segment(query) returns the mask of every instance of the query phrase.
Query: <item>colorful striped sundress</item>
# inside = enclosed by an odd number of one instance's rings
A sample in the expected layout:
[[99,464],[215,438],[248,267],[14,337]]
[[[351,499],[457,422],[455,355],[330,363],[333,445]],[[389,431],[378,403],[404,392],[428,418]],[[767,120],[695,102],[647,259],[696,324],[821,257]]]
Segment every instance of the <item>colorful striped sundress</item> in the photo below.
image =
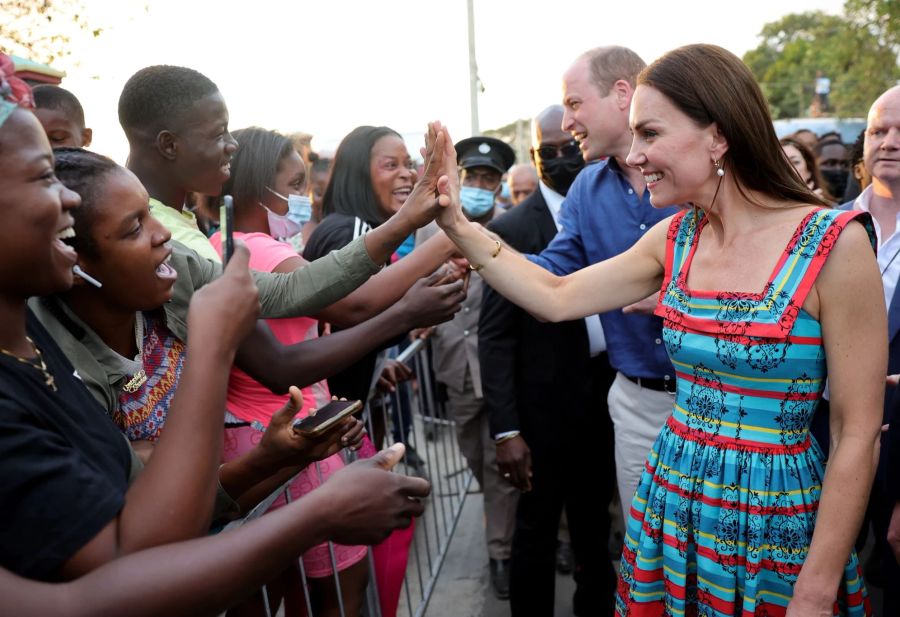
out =
[[[783,615],[809,548],[824,476],[822,452],[807,430],[824,386],[826,370],[820,323],[801,308],[836,239],[849,221],[858,216],[874,237],[870,219],[864,213],[819,209],[804,217],[761,294],[691,290],[686,282],[700,232],[707,221],[699,209],[676,214],[668,232],[665,274],[656,314],[664,318],[664,340],[678,377],[674,410],[653,446],[629,512],[617,594],[617,614],[631,617],[681,615],[728,616]],[[870,606],[855,552],[848,558],[835,609],[835,615],[870,615]]]

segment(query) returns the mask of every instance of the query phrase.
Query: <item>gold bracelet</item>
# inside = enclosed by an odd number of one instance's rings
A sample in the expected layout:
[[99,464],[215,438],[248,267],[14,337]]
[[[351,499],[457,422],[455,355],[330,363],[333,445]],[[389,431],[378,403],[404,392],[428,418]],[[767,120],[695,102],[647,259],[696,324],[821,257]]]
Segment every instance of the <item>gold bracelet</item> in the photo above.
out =
[[[501,242],[497,239],[495,248],[491,255],[491,260],[497,257],[501,251],[502,247]],[[480,271],[484,266],[484,264],[478,264],[478,265],[469,263],[470,270],[476,272]]]

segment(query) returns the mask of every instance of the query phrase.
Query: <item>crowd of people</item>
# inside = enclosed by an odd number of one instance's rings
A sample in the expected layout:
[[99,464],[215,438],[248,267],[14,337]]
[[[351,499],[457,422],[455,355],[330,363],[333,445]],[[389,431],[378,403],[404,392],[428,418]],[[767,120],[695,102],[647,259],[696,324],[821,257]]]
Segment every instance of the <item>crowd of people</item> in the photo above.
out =
[[[414,522],[430,492],[425,466],[405,444],[413,423],[405,384],[411,371],[391,357],[412,338],[427,338],[436,380],[458,433],[460,449],[484,494],[485,542],[492,588],[516,616],[553,615],[556,567],[573,570],[575,615],[900,615],[900,399],[895,394],[900,365],[900,229],[900,85],[873,100],[866,128],[851,148],[837,134],[776,136],[765,99],[749,69],[733,54],[712,45],[688,45],[647,64],[624,46],[585,51],[563,74],[563,98],[533,118],[530,161],[520,161],[502,139],[476,136],[454,142],[439,121],[428,125],[419,165],[398,132],[383,126],[358,126],[328,158],[313,153],[308,135],[291,137],[262,126],[230,131],[227,103],[215,83],[191,68],[159,65],[138,70],[123,87],[117,113],[130,147],[125,167],[89,148],[93,136],[76,95],[58,86],[24,84],[8,57],[0,55],[0,252],[0,440],[3,513],[0,541],[0,591],[16,615],[257,615],[274,602],[289,616],[306,614],[301,568],[315,615],[361,615],[367,584],[377,585],[382,614],[395,613]],[[336,397],[364,402],[369,418],[350,416],[316,436],[294,427]],[[235,530],[219,531],[288,481],[287,493],[264,516]],[[233,203],[234,254],[226,261],[219,207],[227,195]],[[377,410],[379,388],[398,392],[391,410]],[[404,455],[421,478],[390,471]],[[874,607],[866,584],[883,587],[883,607]],[[624,533],[612,555],[609,541],[618,526]],[[369,554],[379,575],[370,582]]]

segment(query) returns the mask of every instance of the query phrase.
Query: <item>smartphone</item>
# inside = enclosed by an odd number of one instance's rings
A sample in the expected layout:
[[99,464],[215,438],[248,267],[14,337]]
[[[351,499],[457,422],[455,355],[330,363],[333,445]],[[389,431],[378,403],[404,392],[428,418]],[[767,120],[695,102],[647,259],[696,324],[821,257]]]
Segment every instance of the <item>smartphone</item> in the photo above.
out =
[[234,213],[233,199],[231,195],[225,195],[223,198],[223,204],[220,208],[219,219],[220,217],[220,231],[222,242],[222,254],[223,266],[227,265],[234,251],[233,225]]
[[342,401],[334,400],[307,417],[294,423],[294,430],[307,437],[315,437],[327,431],[348,416],[361,410],[363,406],[361,401],[357,400],[351,401]]

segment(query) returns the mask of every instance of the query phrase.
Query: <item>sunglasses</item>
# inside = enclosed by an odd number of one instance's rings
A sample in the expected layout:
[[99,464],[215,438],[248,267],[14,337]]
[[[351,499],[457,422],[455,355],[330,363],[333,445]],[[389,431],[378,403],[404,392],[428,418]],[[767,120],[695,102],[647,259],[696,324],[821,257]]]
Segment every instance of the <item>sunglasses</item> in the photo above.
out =
[[547,145],[543,145],[538,148],[537,151],[541,159],[551,159],[559,157],[557,156],[570,157],[580,156],[581,152],[578,144],[576,140],[573,140],[565,144],[559,146]]

